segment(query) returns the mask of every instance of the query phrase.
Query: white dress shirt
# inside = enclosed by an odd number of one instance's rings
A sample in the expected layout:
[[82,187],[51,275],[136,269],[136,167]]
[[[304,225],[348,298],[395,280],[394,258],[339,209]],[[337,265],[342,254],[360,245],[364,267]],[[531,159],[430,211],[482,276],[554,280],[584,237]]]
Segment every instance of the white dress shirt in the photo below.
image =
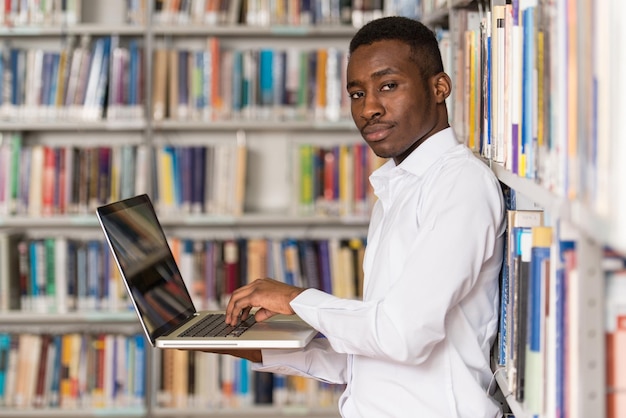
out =
[[499,183],[490,169],[455,138],[452,129],[448,128],[425,141],[397,167],[391,159],[369,177],[378,199],[372,213],[364,261],[364,293],[362,301],[341,299],[315,289],[307,289],[290,303],[294,311],[326,337],[316,339],[304,350],[263,350],[263,364],[254,365],[255,370],[301,375],[333,383],[347,383],[346,389],[338,402],[342,417],[492,418],[501,416],[499,406],[485,393],[491,378],[489,352],[496,333],[498,318],[498,277],[502,259],[504,228],[504,206]]

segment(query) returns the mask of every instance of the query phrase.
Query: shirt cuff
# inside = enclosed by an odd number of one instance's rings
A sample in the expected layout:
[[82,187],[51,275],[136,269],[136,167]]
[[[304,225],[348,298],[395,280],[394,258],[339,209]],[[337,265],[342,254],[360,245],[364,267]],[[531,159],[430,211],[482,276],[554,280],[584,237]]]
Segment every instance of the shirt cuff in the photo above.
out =
[[290,302],[290,305],[296,314],[303,320],[314,328],[319,330],[320,324],[318,314],[320,306],[321,307],[333,300],[337,299],[336,297],[317,289],[309,288],[302,292]]

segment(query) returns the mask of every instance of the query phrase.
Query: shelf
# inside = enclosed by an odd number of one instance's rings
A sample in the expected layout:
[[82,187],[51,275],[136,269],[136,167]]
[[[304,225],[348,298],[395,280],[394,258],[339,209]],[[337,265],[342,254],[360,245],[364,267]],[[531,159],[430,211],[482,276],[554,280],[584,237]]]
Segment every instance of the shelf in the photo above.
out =
[[144,26],[121,24],[110,25],[100,24],[77,24],[73,25],[43,26],[0,27],[0,37],[40,37],[55,36],[78,35],[95,35],[99,36],[114,35],[137,36],[143,36],[147,30]]
[[183,120],[174,120],[154,121],[152,124],[154,131],[193,131],[197,130],[226,131],[242,130],[259,131],[337,131],[357,131],[352,120],[328,121],[317,121],[301,120],[261,119],[257,120],[245,118],[240,119],[207,121]]
[[617,229],[612,227],[610,220],[599,217],[583,203],[579,201],[571,201],[564,197],[555,194],[533,180],[519,177],[497,164],[492,164],[492,169],[500,180],[505,184],[530,199],[553,216],[571,223],[587,236],[598,243],[605,244],[622,253],[626,253],[626,244],[625,237],[619,235]]
[[351,36],[356,32],[356,28],[349,26],[289,26],[281,25],[269,27],[236,25],[212,26],[199,24],[177,25],[158,25],[151,28],[151,32],[156,36],[209,36],[232,37],[343,37]]
[[214,410],[209,411],[205,409],[184,409],[156,408],[152,410],[152,416],[157,417],[205,417],[210,415],[211,417],[248,418],[252,416],[273,417],[287,417],[294,416],[314,418],[323,418],[340,417],[339,413],[336,407],[332,408],[314,408],[303,406],[271,406],[258,405],[254,406],[244,407],[238,408]]
[[[364,216],[320,217],[316,216],[306,217],[287,215],[283,213],[260,214],[247,214],[242,216],[175,214],[159,216],[161,224],[166,227],[181,226],[231,227],[242,226],[272,227],[279,226],[289,227],[300,226],[304,227],[311,226],[367,226],[368,218]],[[62,215],[60,216],[38,217],[22,216],[0,217],[0,227],[28,228],[90,227],[94,227],[99,225],[96,215]]]
[[0,412],[0,416],[23,417],[54,417],[65,418],[78,417],[82,418],[89,417],[141,417],[146,416],[146,410],[142,407],[130,408],[132,407],[121,408],[107,408],[95,409],[91,408],[85,409],[80,408],[74,409],[49,408],[41,409],[30,408],[20,409],[4,409]]
[[128,310],[126,311],[108,312],[104,311],[100,312],[95,311],[89,312],[70,312],[61,314],[59,313],[42,313],[15,311],[10,311],[0,312],[0,322],[4,325],[27,324],[41,325],[42,324],[68,325],[81,324],[138,324],[136,314],[134,310]]
[[141,132],[145,129],[147,124],[145,120],[112,120],[90,121],[83,121],[79,120],[73,121],[69,120],[65,121],[41,120],[17,120],[9,122],[4,120],[0,122],[0,131],[38,131],[47,132],[54,131],[58,132],[67,131],[127,131],[137,131]]

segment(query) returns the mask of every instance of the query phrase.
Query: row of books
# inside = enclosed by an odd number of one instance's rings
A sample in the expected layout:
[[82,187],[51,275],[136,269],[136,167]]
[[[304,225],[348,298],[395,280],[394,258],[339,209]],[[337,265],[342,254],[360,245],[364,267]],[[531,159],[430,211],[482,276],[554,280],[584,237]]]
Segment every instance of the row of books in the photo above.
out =
[[209,145],[187,146],[157,146],[155,150],[156,168],[154,195],[156,207],[160,214],[177,213],[212,214],[238,216],[243,213],[246,187],[247,150],[244,135],[238,135],[236,141]]
[[[198,239],[170,237],[169,244],[197,309],[219,309],[235,289],[258,278],[268,277],[301,287],[314,287],[339,296],[355,298],[362,295],[363,274],[361,267],[365,246],[364,238],[327,239],[259,238],[219,239]],[[85,239],[62,237],[28,238],[17,232],[0,233],[0,259],[3,263],[0,267],[0,311],[15,310],[40,313],[58,312],[122,311],[132,309],[126,290],[104,239]]]
[[5,0],[0,7],[0,27],[17,27],[30,26],[43,27],[63,25],[72,25],[81,21],[81,0],[43,1]]
[[242,117],[256,119],[309,119],[312,115],[316,119],[335,121],[348,118],[350,106],[347,94],[342,94],[345,88],[345,70],[347,63],[347,52],[336,48],[273,48],[269,47],[253,49],[222,48],[218,38],[209,36],[204,49],[177,49],[157,48],[154,52],[154,66],[152,109],[153,119],[157,121],[169,118],[175,120],[195,119],[199,120],[228,119]]
[[300,193],[294,196],[294,205],[296,213],[303,215],[367,217],[376,198],[369,182],[369,175],[382,164],[385,160],[375,155],[367,145],[363,143],[328,146],[309,144],[298,144],[294,151],[294,189]]
[[49,216],[57,214],[93,214],[96,207],[105,203],[148,191],[147,176],[151,159],[150,149],[144,145],[103,146],[89,147],[30,145],[23,144],[21,134],[4,134],[0,147],[0,215],[10,215]]
[[232,1],[216,0],[193,0],[187,1],[155,0],[154,7],[153,21],[158,24],[194,24],[229,25],[240,24],[252,26],[263,26],[338,25],[349,25],[359,27],[371,20],[384,15],[402,15],[417,18],[420,11],[420,2],[413,0],[392,0],[378,1],[366,0],[322,1],[300,0],[236,0]]
[[[170,145],[70,146],[59,146],[38,144],[26,145],[20,133],[4,133],[0,138],[0,216],[49,216],[69,214],[93,214],[97,206],[143,193],[150,193],[160,214],[204,214],[238,216],[244,212],[247,169],[247,146],[243,134],[236,134],[236,141],[216,144],[174,146]],[[327,146],[297,143],[293,147],[293,213],[300,216],[342,216],[367,217],[375,199],[368,181],[370,173],[385,161],[374,155],[366,145],[358,143]],[[153,174],[151,183],[147,179],[149,174]]]
[[[602,217],[612,219],[619,216],[613,177],[623,156],[615,157],[611,154],[616,148],[611,129],[614,117],[608,107],[611,102],[611,48],[619,48],[609,31],[610,9],[598,3],[588,4],[526,1],[513,1],[503,5],[494,5],[490,11],[453,9],[450,14],[451,59],[446,70],[453,76],[455,88],[450,104],[453,124],[460,138],[476,151],[521,177],[532,178],[559,196],[580,201]],[[569,16],[577,16],[575,26]]]
[[343,389],[343,385],[332,385],[299,376],[287,376],[262,372],[252,372],[247,360],[205,352],[182,350],[160,350],[160,369],[157,402],[157,407],[184,409],[202,408],[208,410],[224,410],[242,408],[253,405],[272,405],[281,407],[334,408]]
[[[0,356],[3,360],[0,364],[0,410],[25,410],[48,409],[73,410],[83,409],[106,410],[112,413],[117,409],[142,411],[146,409],[146,356],[147,342],[142,334],[124,334],[103,332],[41,333],[0,332]],[[184,350],[162,350],[160,354],[157,389],[155,404],[157,408],[229,410],[257,405],[271,405],[283,407],[334,408],[344,387],[340,385],[332,385],[300,377],[250,371],[249,361],[219,354]]]
[[105,36],[91,41],[89,37],[83,37],[77,45],[71,40],[60,50],[14,47],[7,41],[1,49],[0,72],[0,118],[12,120],[56,120],[61,119],[78,120],[125,119],[141,119],[143,115],[145,66],[143,48],[140,40],[134,38],[120,44],[119,36]]
[[[523,405],[525,411],[534,416],[568,416],[577,410],[579,394],[575,390],[576,381],[583,378],[579,373],[578,346],[581,332],[575,319],[580,308],[579,295],[583,273],[578,271],[576,250],[578,238],[564,222],[554,226],[544,226],[543,212],[539,210],[509,210],[505,258],[502,271],[501,317],[498,348],[498,365],[506,370],[508,385],[517,402]],[[626,259],[606,248],[603,262],[606,300],[605,313],[607,396],[606,401],[608,417],[620,417],[626,413],[626,363],[623,357],[626,341]]]
[[0,404],[1,408],[24,409],[53,408],[65,409],[102,408],[118,408],[141,407],[145,405],[146,385],[146,342],[142,334],[129,335],[106,333],[80,333],[56,334],[14,333],[1,332],[0,337],[0,355],[3,360],[0,364]]
[[[97,206],[144,193],[150,193],[159,211],[164,214],[173,213],[218,214],[236,216],[242,214],[245,194],[246,158],[246,146],[243,140],[212,145],[184,146],[162,146],[132,145],[81,147],[76,146],[24,145],[20,134],[6,134],[0,142],[0,216],[24,215],[33,216],[48,216],[68,214],[94,214]],[[152,182],[148,182],[148,174],[152,174]]]

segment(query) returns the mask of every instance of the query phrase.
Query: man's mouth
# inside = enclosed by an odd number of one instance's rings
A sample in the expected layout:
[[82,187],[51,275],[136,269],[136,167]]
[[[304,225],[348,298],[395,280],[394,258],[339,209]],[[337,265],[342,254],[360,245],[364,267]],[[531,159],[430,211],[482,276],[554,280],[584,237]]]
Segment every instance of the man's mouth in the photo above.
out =
[[366,125],[361,131],[362,135],[364,139],[368,142],[375,142],[380,141],[386,138],[389,134],[393,125],[387,124],[376,123],[378,124]]

